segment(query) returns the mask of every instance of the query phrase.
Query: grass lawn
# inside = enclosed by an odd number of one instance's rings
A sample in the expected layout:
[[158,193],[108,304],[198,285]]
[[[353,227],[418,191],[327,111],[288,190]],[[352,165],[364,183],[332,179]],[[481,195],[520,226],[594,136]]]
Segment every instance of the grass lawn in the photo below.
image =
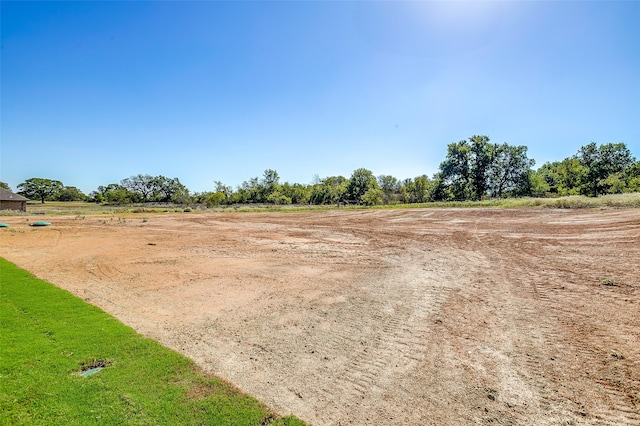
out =
[[[304,425],[293,417],[280,418],[254,398],[243,394],[227,383],[205,374],[190,360],[137,333],[101,310],[0,258],[0,425],[74,424],[181,425]],[[97,366],[105,367],[94,374],[83,376],[82,372]]]

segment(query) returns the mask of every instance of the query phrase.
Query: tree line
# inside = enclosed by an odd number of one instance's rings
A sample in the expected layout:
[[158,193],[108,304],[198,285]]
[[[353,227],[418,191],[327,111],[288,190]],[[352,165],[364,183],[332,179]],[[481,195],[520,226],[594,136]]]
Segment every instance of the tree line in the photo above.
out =
[[[215,181],[211,191],[192,193],[176,178],[140,174],[100,187],[86,196],[76,187],[63,185],[61,181],[39,178],[31,178],[18,185],[18,193],[30,199],[60,201],[87,201],[114,204],[151,203],[198,204],[210,207],[237,204],[349,204],[368,205],[478,200],[494,198],[532,196],[541,197],[576,195],[597,196],[610,193],[640,192],[640,164],[624,143],[597,144],[593,142],[581,147],[577,153],[561,161],[549,162],[534,170],[535,161],[527,156],[527,146],[491,143],[487,136],[476,135],[467,139],[449,144],[445,159],[431,178],[426,175],[401,180],[389,175],[375,176],[370,170],[363,168],[356,169],[349,178],[341,176],[317,177],[309,184],[282,182],[276,170],[266,169],[262,176],[250,178],[234,189],[219,181]],[[0,186],[9,187],[0,182]]]

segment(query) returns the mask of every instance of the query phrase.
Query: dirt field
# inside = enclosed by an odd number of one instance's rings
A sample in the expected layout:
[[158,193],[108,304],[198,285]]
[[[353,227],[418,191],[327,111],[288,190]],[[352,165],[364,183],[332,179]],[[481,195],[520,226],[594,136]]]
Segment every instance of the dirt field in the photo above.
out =
[[[166,214],[126,216],[48,217],[53,226],[44,228],[29,227],[25,217],[2,217],[12,227],[0,230],[0,255],[111,313],[140,332],[190,357],[207,370],[227,379],[284,414],[292,413],[314,425],[465,425],[487,423],[506,425],[640,425],[640,210],[553,210],[427,209],[312,212],[308,213]],[[604,279],[614,280],[617,285],[603,285]]]

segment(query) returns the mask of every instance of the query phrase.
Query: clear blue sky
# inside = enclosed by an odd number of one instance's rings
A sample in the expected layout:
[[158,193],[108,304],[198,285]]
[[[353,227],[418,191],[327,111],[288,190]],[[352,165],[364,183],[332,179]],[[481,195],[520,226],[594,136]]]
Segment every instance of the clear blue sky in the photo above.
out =
[[357,168],[366,167],[376,175],[390,174],[400,179],[435,173],[446,152],[447,144],[478,134],[488,135],[493,142],[526,145],[538,165],[570,156],[587,143],[625,142],[637,158],[640,154],[640,1],[398,2],[298,1],[224,2],[25,2],[1,2],[1,112],[0,179],[13,188],[31,176],[56,179],[87,192],[138,173],[179,178],[191,191],[211,190],[216,179],[234,187],[269,168],[277,170],[282,181],[310,183],[314,176],[349,175]]

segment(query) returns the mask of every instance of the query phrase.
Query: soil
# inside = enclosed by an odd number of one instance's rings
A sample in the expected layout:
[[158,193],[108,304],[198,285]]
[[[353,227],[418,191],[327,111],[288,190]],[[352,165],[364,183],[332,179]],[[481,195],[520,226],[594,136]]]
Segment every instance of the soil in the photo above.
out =
[[485,423],[504,425],[640,425],[640,210],[444,209],[346,210],[296,213],[191,213],[118,216],[50,217],[51,227],[30,228],[26,217],[5,217],[11,228],[1,230],[0,256],[104,309],[141,333],[192,358],[206,370],[219,375],[273,407],[279,414],[293,414],[315,425],[465,425]]

